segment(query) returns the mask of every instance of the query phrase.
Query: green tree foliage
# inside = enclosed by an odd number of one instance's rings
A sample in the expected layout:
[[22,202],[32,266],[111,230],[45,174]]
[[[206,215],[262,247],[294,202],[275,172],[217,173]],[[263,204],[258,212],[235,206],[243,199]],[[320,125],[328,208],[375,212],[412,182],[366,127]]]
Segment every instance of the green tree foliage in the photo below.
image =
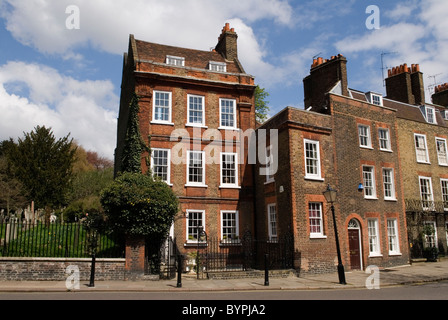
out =
[[166,236],[178,210],[178,200],[169,186],[163,182],[153,178],[149,175],[144,175],[140,173],[131,173],[127,172],[120,175],[106,188],[102,191],[101,198],[101,203],[105,211],[108,221],[112,224],[112,228],[121,234],[131,236],[142,236],[160,239]]
[[48,217],[51,209],[65,205],[67,202],[67,193],[69,189],[72,177],[72,170],[76,149],[72,145],[72,139],[69,139],[70,134],[57,140],[51,130],[51,128],[37,126],[31,133],[25,133],[23,139],[18,138],[18,144],[13,147],[8,153],[8,157],[12,164],[15,175],[22,184],[27,193],[29,199],[34,200],[37,208],[44,208]]
[[146,151],[150,152],[149,148],[145,144],[141,136],[139,126],[139,108],[138,101],[139,99],[136,93],[134,93],[130,104],[128,120],[125,141],[124,143],[121,172],[130,172],[141,173],[141,161],[143,152]]
[[268,115],[266,114],[268,113],[270,109],[268,105],[269,101],[265,100],[269,95],[270,94],[264,90],[266,89],[259,87],[257,84],[255,91],[254,96],[255,94],[255,110],[256,120],[261,123],[262,123],[266,120],[267,120]]

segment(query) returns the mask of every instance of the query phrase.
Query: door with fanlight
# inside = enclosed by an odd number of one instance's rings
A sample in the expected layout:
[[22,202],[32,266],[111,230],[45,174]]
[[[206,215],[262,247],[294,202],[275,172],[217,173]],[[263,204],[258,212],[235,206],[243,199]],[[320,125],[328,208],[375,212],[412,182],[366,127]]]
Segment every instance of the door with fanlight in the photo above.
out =
[[355,219],[350,219],[348,226],[349,249],[350,265],[350,269],[355,270],[362,269],[362,256],[361,235],[361,231],[359,222]]

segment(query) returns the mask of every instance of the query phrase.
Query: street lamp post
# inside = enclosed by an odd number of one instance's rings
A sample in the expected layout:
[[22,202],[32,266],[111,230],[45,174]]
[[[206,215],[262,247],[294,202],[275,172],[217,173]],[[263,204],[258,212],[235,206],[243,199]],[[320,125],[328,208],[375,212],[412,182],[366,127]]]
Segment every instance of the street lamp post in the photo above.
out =
[[342,263],[340,248],[338,236],[337,225],[335,217],[334,202],[336,201],[337,191],[331,188],[329,184],[328,184],[327,188],[323,193],[324,196],[327,202],[331,204],[331,208],[334,226],[334,229],[336,242],[338,261],[338,268],[337,266],[338,271],[339,283],[345,285],[346,283],[345,278],[344,267]]

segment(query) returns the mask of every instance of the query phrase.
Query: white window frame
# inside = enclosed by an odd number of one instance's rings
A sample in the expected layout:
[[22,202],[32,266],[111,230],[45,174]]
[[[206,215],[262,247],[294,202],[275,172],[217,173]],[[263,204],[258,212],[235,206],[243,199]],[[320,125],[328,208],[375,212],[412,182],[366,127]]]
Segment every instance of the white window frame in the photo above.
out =
[[[386,200],[396,200],[396,199],[395,178],[394,173],[395,175],[394,168],[384,167],[382,169],[383,193],[385,201]],[[387,194],[387,191],[389,191],[390,195]],[[388,173],[387,175],[385,174]]]
[[[438,164],[441,166],[448,166],[448,159],[447,140],[444,138],[437,137],[435,138],[437,154],[438,158]],[[439,144],[440,142],[444,149],[445,150],[440,150],[439,148]]]
[[185,65],[185,59],[184,57],[168,55],[166,57],[166,64],[173,66],[179,66],[184,67]]
[[[389,128],[378,128],[378,134],[379,146],[380,150],[385,151],[391,151],[391,145],[390,132]],[[383,131],[384,132],[386,136],[382,136]],[[381,146],[386,143],[386,147]]]
[[[324,235],[323,213],[323,204],[320,202],[309,202],[308,205],[308,212],[309,230],[310,238],[326,238],[325,233]],[[317,213],[319,215],[317,216],[311,216],[311,212]],[[318,231],[312,231],[313,227],[317,227]],[[317,223],[312,224],[312,220]]]
[[[186,212],[186,239],[187,243],[198,243],[198,239],[190,239],[190,235],[194,237],[194,231],[191,235],[189,231],[190,227],[190,222],[191,218],[190,217],[190,213],[200,213],[201,215],[200,221],[198,218],[197,220],[202,222],[201,223],[201,227],[202,226],[204,231],[206,231],[205,216],[205,210],[199,210],[187,209]],[[201,243],[205,243],[204,241],[200,241]],[[196,231],[196,236],[198,236],[197,233]],[[194,227],[193,225],[192,228]]]
[[441,178],[440,180],[441,184],[441,188],[442,200],[444,208],[444,211],[448,211],[448,179],[445,179]]
[[[153,99],[152,114],[152,119],[151,123],[160,124],[164,124],[173,125],[172,120],[172,92],[166,91],[162,91],[154,90],[153,93]],[[156,100],[156,98],[158,94],[168,94],[168,106],[164,106],[160,107],[156,105],[157,98]],[[169,119],[165,120],[156,119],[156,108],[159,108],[168,108],[168,118]]]
[[[432,185],[432,181],[431,177],[421,176],[419,176],[419,188],[422,205],[423,210],[433,210],[434,208],[434,197]],[[426,181],[423,186],[422,181]],[[422,190],[422,188],[424,188],[427,190]]]
[[[364,198],[367,199],[377,199],[376,183],[375,174],[375,167],[373,166],[367,165],[363,165],[362,168],[362,173],[364,189]],[[369,177],[366,177],[366,173],[370,175],[370,180]],[[367,194],[370,189],[372,194]],[[369,170],[364,170],[367,169]]]
[[[237,107],[236,104],[236,99],[220,98],[219,101],[219,125],[218,129],[238,130],[237,129],[237,115],[236,111]],[[224,102],[231,102],[233,106],[233,113],[225,113],[233,116],[233,126],[223,125],[223,116],[222,103]]]
[[278,233],[277,214],[276,205],[277,204],[273,203],[267,205],[268,230],[269,240],[269,241],[273,242],[277,242],[278,240]]
[[[414,142],[416,154],[416,161],[419,163],[425,163],[430,164],[429,157],[427,143],[426,135],[424,134],[420,134],[414,133]],[[423,146],[420,144],[423,143]],[[421,138],[422,140],[418,139]]]
[[373,257],[382,256],[381,252],[380,239],[379,234],[378,219],[376,218],[371,218],[367,219],[368,232],[369,242],[369,257]]
[[427,106],[424,107],[425,113],[425,118],[428,123],[433,124],[437,124],[436,115],[436,113],[435,108]]
[[272,164],[274,160],[274,159],[272,152],[271,153],[272,145],[269,145],[266,149],[265,156],[266,154],[266,182],[264,183],[270,183],[274,181],[274,176],[272,173]]
[[[205,98],[204,96],[189,94],[187,96],[187,121],[186,125],[189,126],[205,127]],[[191,110],[191,102],[190,98],[199,99],[201,100],[201,106],[202,106],[201,110]],[[191,112],[200,112],[202,116],[201,117],[201,122],[191,122],[190,113]]]
[[388,245],[389,255],[397,255],[401,254],[399,243],[399,235],[398,230],[397,219],[395,218],[388,218],[386,224],[387,222],[388,241]]
[[209,61],[209,69],[210,71],[219,72],[225,72],[227,71],[226,66],[227,68],[227,64],[223,62]]
[[[305,179],[319,180],[322,181],[321,171],[320,150],[320,146],[319,141],[304,139],[304,147],[305,175]],[[311,150],[316,154],[312,156],[314,157],[310,157],[308,152],[307,145],[313,146],[314,150]],[[308,169],[311,168],[309,167],[314,168],[310,171],[315,171],[310,173]],[[309,165],[310,160],[314,164]]]
[[165,182],[169,185],[173,185],[170,183],[171,165],[171,149],[155,148],[151,148],[151,169],[153,176],[161,177],[155,173],[154,167],[155,169],[154,152],[156,151],[160,151],[167,152],[167,178],[166,180],[160,179]]
[[381,95],[377,94],[371,93],[371,103],[375,105],[382,106],[383,104],[383,99]]
[[430,225],[433,227],[434,231],[434,232],[433,236],[424,235],[425,239],[424,240],[424,248],[427,248],[431,246],[431,244],[435,244],[432,246],[438,248],[438,242],[437,229],[436,222],[434,221],[424,221],[424,225]]
[[[225,152],[221,152],[220,155],[220,188],[239,188],[238,179],[238,166],[239,168],[238,161],[238,153]],[[234,167],[235,165],[234,171],[235,179],[234,183],[226,182],[224,181],[224,177],[223,173],[224,169],[224,160],[223,158],[229,156],[233,156],[234,158]],[[232,169],[228,169],[226,170],[230,170]]]
[[[205,184],[206,178],[206,169],[205,156],[205,152],[203,151],[189,150],[187,152],[187,169],[186,176],[187,182],[184,186],[195,187],[207,187],[206,182]],[[202,167],[201,165],[202,173],[202,181],[190,181],[190,167],[191,161],[190,163],[190,158],[192,154],[201,154],[201,161]]]
[[[369,125],[359,124],[358,125],[358,132],[359,144],[361,148],[365,148],[372,149],[371,132],[370,127]],[[364,144],[364,139],[366,140]],[[363,131],[361,130],[365,130],[365,132]]]
[[[238,243],[240,242],[239,233],[239,214],[238,210],[221,210],[220,214],[221,218],[221,242],[226,243]],[[228,238],[228,232],[226,235],[224,231],[225,228],[231,229],[235,229],[232,237]],[[230,220],[223,217],[227,214],[232,214],[234,215],[233,219]],[[230,225],[225,225],[230,221],[233,225],[229,226]]]

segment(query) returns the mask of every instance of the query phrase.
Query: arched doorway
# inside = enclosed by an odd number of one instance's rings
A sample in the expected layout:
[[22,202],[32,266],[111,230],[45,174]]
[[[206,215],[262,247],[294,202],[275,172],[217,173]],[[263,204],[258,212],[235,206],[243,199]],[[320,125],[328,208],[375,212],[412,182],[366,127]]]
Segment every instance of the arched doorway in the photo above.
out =
[[351,269],[362,269],[362,257],[361,234],[361,230],[359,221],[354,218],[349,221],[348,226],[349,249],[350,257],[350,265]]

